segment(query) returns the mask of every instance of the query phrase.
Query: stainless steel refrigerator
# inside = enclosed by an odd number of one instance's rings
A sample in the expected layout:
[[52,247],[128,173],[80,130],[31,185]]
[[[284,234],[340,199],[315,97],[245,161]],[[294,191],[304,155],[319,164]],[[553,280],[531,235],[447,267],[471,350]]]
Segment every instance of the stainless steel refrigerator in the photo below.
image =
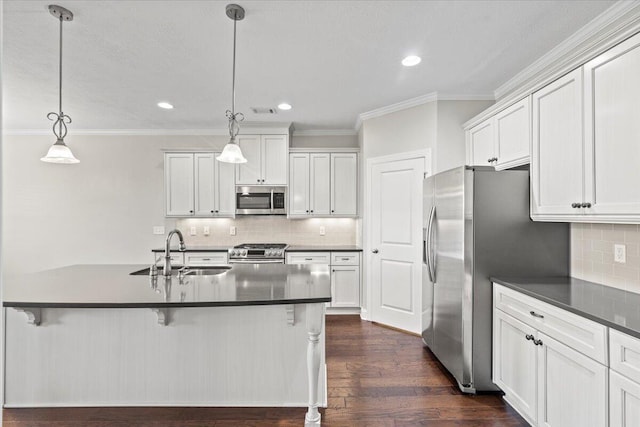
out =
[[569,275],[569,224],[533,222],[529,215],[529,170],[496,171],[488,167],[460,167],[426,178],[424,184],[423,267],[422,335],[425,344],[456,379],[461,390],[470,393],[498,390],[491,380],[492,315],[492,287],[489,276],[528,276]]

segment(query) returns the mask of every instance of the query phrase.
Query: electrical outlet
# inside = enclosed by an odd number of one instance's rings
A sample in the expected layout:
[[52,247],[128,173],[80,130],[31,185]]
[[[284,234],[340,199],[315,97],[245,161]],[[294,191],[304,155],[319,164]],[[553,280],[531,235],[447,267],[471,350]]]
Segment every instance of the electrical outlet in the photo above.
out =
[[614,322],[620,325],[625,326],[626,326],[626,319],[625,317],[620,315],[614,314]]
[[163,226],[154,226],[153,229],[153,234],[156,235],[164,235],[165,233],[165,227]]
[[235,236],[236,234],[236,227],[234,226],[230,226],[230,227],[229,231],[230,235]]
[[319,229],[319,234],[322,236],[324,236],[326,233],[325,227],[324,226],[320,226]]
[[203,233],[205,236],[209,236],[210,234],[210,227],[208,226],[204,226],[203,229]]
[[614,262],[621,263],[626,263],[626,246],[622,244],[614,244]]
[[190,234],[191,236],[195,236],[197,233],[197,228],[195,226],[191,226],[193,227],[190,227]]

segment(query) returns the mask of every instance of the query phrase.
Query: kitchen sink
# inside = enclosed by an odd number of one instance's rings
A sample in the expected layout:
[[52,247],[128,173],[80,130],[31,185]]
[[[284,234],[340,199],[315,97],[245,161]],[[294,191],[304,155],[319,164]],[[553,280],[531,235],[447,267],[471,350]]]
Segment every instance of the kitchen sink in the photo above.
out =
[[[188,268],[183,271],[184,276],[208,276],[221,274],[227,271],[233,267],[230,266],[215,266],[211,267]],[[150,268],[147,268],[130,273],[130,275],[149,275]],[[178,276],[182,268],[173,267],[171,273],[172,276]],[[158,267],[158,276],[162,276],[162,267]]]

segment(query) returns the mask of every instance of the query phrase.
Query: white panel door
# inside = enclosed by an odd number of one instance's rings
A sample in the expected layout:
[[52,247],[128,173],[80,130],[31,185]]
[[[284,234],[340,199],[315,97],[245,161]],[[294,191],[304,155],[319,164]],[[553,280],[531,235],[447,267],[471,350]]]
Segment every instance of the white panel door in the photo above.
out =
[[611,427],[633,427],[640,426],[640,384],[639,384],[610,369],[610,388],[609,392],[610,396],[609,400],[610,424]]
[[424,162],[421,158],[372,164],[369,187],[371,189],[370,238],[372,252],[370,262],[369,288],[371,293],[371,320],[415,333],[421,333],[421,313],[422,267],[421,263],[422,249],[422,191]]
[[489,166],[494,164],[492,159],[495,157],[495,142],[494,133],[493,118],[490,118],[469,130],[470,134],[470,139],[472,158],[472,165]]
[[330,186],[331,177],[330,176],[330,155],[327,153],[310,154],[310,172],[309,176],[310,198],[310,206],[309,204],[310,213],[314,215],[329,215],[331,207]]
[[521,322],[499,310],[494,310],[493,325],[493,366],[492,381],[505,392],[505,399],[532,425],[536,425],[537,409],[537,346],[533,343],[536,333],[535,329]]
[[289,155],[290,161],[289,172],[290,170],[289,189],[289,215],[309,215],[309,178],[310,174],[309,169],[309,153],[293,153]]
[[285,135],[263,135],[261,138],[262,152],[262,184],[269,185],[280,185],[282,186],[287,185],[288,159],[288,137]]
[[166,216],[192,216],[194,213],[194,158],[192,153],[165,153],[165,192]]
[[211,216],[215,214],[216,208],[216,203],[215,196],[217,183],[215,177],[215,165],[216,161],[213,153],[194,153],[195,179],[195,216]]
[[541,342],[538,351],[538,425],[546,427],[600,427],[607,426],[608,418],[607,414],[608,402],[608,368],[542,333],[538,333],[538,338]]
[[237,165],[236,182],[239,185],[260,185],[262,179],[261,160],[261,144],[260,135],[243,135],[235,137],[247,161],[246,163]]
[[[216,185],[216,197],[215,214],[219,216],[235,216],[236,201],[235,200],[236,195],[235,188],[235,171],[236,169],[234,164],[216,161],[216,169],[215,173]],[[214,156],[218,156],[220,154],[215,152]]]
[[583,211],[587,214],[592,215],[607,214],[640,215],[640,122],[638,114],[640,110],[640,35],[636,35],[599,56],[584,66],[585,80],[585,169],[585,202],[592,204]]
[[360,266],[332,266],[331,283],[331,290],[332,298],[331,307],[360,307]]
[[583,104],[582,77],[582,69],[577,69],[552,83],[532,95],[533,121],[533,137],[531,159],[531,184],[532,188],[531,213],[535,220],[535,215],[582,215],[582,208],[573,207],[577,203],[583,203],[583,173],[582,108]]
[[496,142],[495,147],[497,160],[496,165],[496,169],[503,169],[528,163],[530,156],[530,111],[529,98],[527,97],[502,111],[496,114],[494,121]]
[[331,153],[331,214],[343,216],[357,216],[357,190],[358,186],[357,177],[357,154],[353,153]]

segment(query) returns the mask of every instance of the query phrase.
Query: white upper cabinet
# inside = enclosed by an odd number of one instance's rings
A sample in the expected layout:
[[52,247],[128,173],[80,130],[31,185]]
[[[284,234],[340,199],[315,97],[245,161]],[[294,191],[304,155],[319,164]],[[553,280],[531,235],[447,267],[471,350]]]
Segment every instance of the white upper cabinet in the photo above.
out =
[[165,196],[166,216],[192,216],[194,213],[194,158],[192,153],[167,153],[165,156]]
[[530,101],[528,97],[513,104],[468,130],[466,135],[469,155],[467,164],[477,166],[493,166],[498,170],[505,169],[529,163],[530,159],[529,153],[530,149]]
[[201,153],[165,153],[165,182],[166,216],[185,217],[191,216],[208,217],[223,216],[227,217],[235,215],[235,165],[219,162],[214,159],[220,153],[205,152]]
[[334,216],[349,217],[357,215],[357,153],[317,153],[298,152],[290,154],[289,167],[290,172],[289,187],[289,217],[315,216]]
[[640,35],[636,35],[595,58],[580,68],[554,82],[533,94],[533,147],[531,172],[532,196],[531,213],[534,220],[578,222],[621,222],[636,223],[640,221],[640,145],[638,139],[640,124],[637,113],[640,109]]
[[358,186],[357,177],[357,153],[331,153],[331,214],[341,216],[357,216],[357,190]]
[[494,131],[496,139],[495,146],[496,169],[500,170],[529,163],[530,159],[530,101],[528,97],[495,114],[494,122]]
[[576,215],[583,200],[583,146],[581,113],[583,104],[582,89],[582,69],[577,69],[533,94],[532,100],[533,108],[533,143],[531,171],[531,215],[533,219],[548,215]]
[[310,206],[309,204],[310,213],[316,215],[329,215],[331,210],[331,190],[330,186],[331,178],[330,173],[331,155],[327,153],[312,153],[309,158],[310,164],[309,182],[310,192]]
[[585,201],[591,205],[584,210],[586,216],[631,215],[640,220],[640,39],[640,35],[636,35],[585,64],[584,69],[585,107],[585,184]]
[[471,160],[470,164],[476,166],[493,166],[495,161],[494,159],[495,155],[494,144],[495,139],[494,134],[493,117],[479,124],[468,131],[468,135],[471,154]]
[[246,163],[237,165],[236,183],[239,185],[276,185],[283,186],[287,185],[288,157],[288,135],[242,135],[237,137],[238,143],[247,161]]

